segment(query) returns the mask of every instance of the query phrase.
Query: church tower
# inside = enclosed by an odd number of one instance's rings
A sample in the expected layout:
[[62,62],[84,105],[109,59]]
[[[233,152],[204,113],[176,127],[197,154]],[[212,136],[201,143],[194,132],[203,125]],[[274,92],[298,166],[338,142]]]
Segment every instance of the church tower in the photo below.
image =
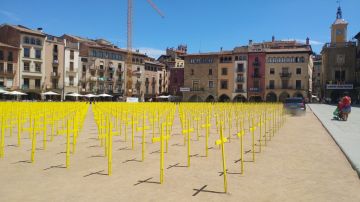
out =
[[331,29],[331,43],[343,43],[347,41],[347,27],[348,23],[343,19],[342,15],[342,11],[340,5],[337,10],[336,19],[334,23],[332,24]]

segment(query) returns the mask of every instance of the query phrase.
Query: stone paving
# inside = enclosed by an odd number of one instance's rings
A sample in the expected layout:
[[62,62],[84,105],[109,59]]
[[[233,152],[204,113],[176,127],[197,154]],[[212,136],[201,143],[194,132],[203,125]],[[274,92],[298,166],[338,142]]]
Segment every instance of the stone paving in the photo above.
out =
[[357,172],[360,177],[360,107],[352,107],[352,111],[349,116],[348,121],[339,121],[333,119],[333,112],[337,107],[332,105],[318,104],[309,104],[309,106],[328,131],[344,153],[348,159],[352,166]]

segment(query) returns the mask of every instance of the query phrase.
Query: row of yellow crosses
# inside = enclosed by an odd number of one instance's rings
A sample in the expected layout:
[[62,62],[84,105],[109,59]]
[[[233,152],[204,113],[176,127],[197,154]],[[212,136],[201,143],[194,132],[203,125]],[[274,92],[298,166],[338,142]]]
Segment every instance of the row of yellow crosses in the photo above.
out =
[[164,183],[164,155],[168,150],[168,143],[171,136],[172,127],[174,123],[176,113],[180,119],[184,143],[187,147],[187,167],[190,167],[191,159],[191,142],[192,134],[196,132],[196,138],[199,140],[201,132],[205,135],[204,152],[207,158],[209,154],[209,137],[212,126],[216,127],[216,131],[219,138],[215,143],[221,150],[223,172],[224,174],[224,191],[227,192],[226,158],[225,151],[225,143],[233,141],[232,136],[233,131],[236,130],[239,141],[240,159],[240,170],[243,175],[244,171],[244,135],[251,135],[252,160],[255,162],[255,142],[259,141],[259,153],[285,122],[285,113],[281,104],[259,104],[217,103],[213,104],[205,103],[182,103],[178,104],[168,103],[97,103],[93,108],[94,116],[98,129],[98,138],[108,160],[108,175],[112,175],[112,136],[122,136],[126,142],[130,135],[131,147],[134,151],[134,134],[137,130],[142,132],[142,161],[145,161],[146,135],[151,134],[153,143],[160,142],[160,183]]
[[28,134],[31,144],[30,162],[33,163],[35,160],[35,154],[38,135],[42,135],[43,144],[42,146],[43,150],[46,150],[48,139],[49,138],[51,143],[54,141],[54,137],[61,135],[66,135],[66,166],[68,169],[70,162],[70,141],[72,145],[72,153],[75,152],[77,138],[81,131],[88,109],[88,104],[82,103],[63,103],[51,102],[53,103],[46,102],[28,103],[7,102],[3,103],[0,103],[0,124],[1,128],[0,149],[0,158],[4,158],[5,152],[5,135],[7,130],[11,139],[13,137],[14,129],[17,134],[17,146],[21,147],[23,135]]

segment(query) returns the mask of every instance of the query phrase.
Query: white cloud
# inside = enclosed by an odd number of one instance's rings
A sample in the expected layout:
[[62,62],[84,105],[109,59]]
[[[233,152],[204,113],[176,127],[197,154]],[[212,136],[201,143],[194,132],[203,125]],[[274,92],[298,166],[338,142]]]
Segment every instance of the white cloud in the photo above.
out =
[[0,10],[0,14],[10,19],[11,20],[16,21],[20,21],[21,19],[14,13],[4,10]]
[[163,50],[152,48],[145,47],[141,47],[139,48],[135,48],[138,49],[140,53],[146,53],[147,55],[156,59],[160,56],[166,53],[165,50]]

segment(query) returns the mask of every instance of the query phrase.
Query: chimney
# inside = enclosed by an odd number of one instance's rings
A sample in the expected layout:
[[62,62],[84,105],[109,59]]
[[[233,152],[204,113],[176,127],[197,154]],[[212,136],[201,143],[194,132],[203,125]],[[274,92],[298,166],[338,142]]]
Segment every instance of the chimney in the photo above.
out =
[[254,40],[249,40],[249,45],[252,45],[253,41]]
[[37,27],[37,30],[43,33],[43,28],[39,27],[38,29]]
[[310,45],[310,40],[308,36],[306,39],[306,45]]
[[275,36],[272,36],[272,42],[275,42]]

